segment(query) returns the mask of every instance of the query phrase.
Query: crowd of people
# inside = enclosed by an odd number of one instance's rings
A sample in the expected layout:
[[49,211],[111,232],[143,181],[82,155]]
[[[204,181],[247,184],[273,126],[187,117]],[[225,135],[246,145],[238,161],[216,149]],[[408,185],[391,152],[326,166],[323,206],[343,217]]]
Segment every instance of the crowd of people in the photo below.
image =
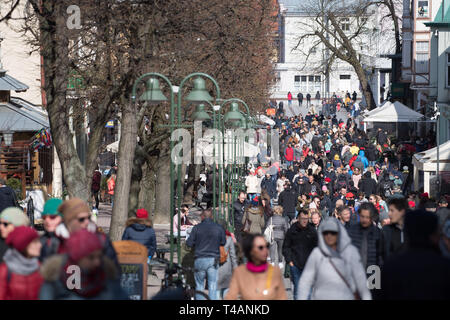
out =
[[[189,206],[180,207],[180,226],[176,215],[173,228],[184,232],[186,247],[192,249],[195,286],[197,290],[204,291],[206,282],[210,299],[288,299],[288,292],[283,279],[290,278],[293,298],[302,300],[345,299],[450,299],[450,219],[447,192],[436,200],[421,192],[412,191],[412,173],[411,154],[423,146],[395,146],[386,132],[380,129],[371,138],[359,129],[350,113],[347,122],[339,119],[331,109],[329,115],[309,113],[288,118],[280,111],[273,118],[280,137],[280,163],[271,171],[270,154],[260,155],[249,165],[244,187],[233,204],[232,219],[215,221],[213,211],[210,206],[202,211],[200,223],[190,219]],[[127,299],[120,285],[120,269],[116,253],[109,238],[92,220],[92,211],[85,201],[75,198],[67,200],[49,199],[43,209],[44,231],[41,235],[35,230],[14,197],[14,192],[0,179],[0,299]],[[127,221],[122,239],[139,242],[147,248],[149,262],[154,255],[157,247],[155,231],[146,209],[138,209],[135,216]],[[199,202],[211,198],[211,173],[199,186]],[[68,283],[73,265],[81,269],[81,287],[70,287]],[[107,182],[113,204],[115,174]],[[98,207],[98,175],[93,193]],[[374,271],[373,287],[368,285],[368,279]]]

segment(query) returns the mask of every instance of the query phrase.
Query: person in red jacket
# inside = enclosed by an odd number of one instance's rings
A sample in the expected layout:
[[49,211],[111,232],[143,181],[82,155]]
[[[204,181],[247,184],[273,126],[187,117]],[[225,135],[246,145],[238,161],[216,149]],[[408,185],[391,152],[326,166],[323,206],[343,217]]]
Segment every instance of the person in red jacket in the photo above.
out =
[[291,144],[288,144],[288,146],[285,150],[285,154],[284,152],[287,168],[288,168],[293,165],[294,153],[294,149],[293,149]]
[[10,247],[5,254],[4,261],[0,266],[0,300],[37,300],[43,280],[39,270],[40,266],[38,259],[40,252],[42,246],[38,234],[35,229],[25,226],[18,226],[7,237],[6,242]]

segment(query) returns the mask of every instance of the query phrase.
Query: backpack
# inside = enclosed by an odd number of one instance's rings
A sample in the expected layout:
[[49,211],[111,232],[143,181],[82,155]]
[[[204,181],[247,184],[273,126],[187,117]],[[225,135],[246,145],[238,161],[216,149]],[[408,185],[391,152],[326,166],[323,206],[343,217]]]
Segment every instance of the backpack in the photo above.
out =
[[270,221],[270,223],[266,228],[264,232],[264,237],[266,241],[270,244],[272,244],[274,242],[273,225],[273,221],[271,216]]
[[392,191],[390,187],[390,184],[386,182],[383,184],[383,188],[385,197],[388,197],[392,195]]

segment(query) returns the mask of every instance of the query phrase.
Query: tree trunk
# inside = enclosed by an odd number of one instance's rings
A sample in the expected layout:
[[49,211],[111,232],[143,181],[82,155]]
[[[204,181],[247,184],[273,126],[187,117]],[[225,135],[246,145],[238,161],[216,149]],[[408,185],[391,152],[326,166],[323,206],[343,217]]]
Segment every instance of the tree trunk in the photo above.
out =
[[122,236],[128,216],[128,206],[134,155],[136,146],[137,129],[136,116],[136,108],[134,103],[127,102],[125,97],[121,98],[123,105],[121,124],[122,124],[121,139],[119,144],[118,167],[116,187],[114,193],[114,204],[111,222],[110,237],[112,241],[120,240]]
[[377,107],[376,106],[372,91],[363,68],[362,67],[360,63],[354,65],[354,67],[355,71],[358,76],[367,105],[368,110],[372,110]]
[[169,141],[163,141],[161,144],[161,153],[156,163],[156,170],[157,174],[156,181],[157,191],[156,189],[155,209],[153,215],[153,219],[154,223],[168,223],[170,220],[170,163],[171,160],[168,152],[169,146]]
[[155,188],[155,184],[156,174],[153,168],[152,168],[147,164],[143,166],[143,176],[141,180],[140,186],[139,203],[139,207],[147,209],[150,213],[154,212]]

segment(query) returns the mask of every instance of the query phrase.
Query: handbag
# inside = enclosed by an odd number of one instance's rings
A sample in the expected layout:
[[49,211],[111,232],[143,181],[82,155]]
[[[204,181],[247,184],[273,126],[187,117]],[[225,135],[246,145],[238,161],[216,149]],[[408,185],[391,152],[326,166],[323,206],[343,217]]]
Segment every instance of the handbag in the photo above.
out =
[[245,218],[246,216],[244,226],[242,230],[242,231],[246,233],[250,233],[251,223],[251,222],[248,218],[248,211],[245,212]]
[[272,244],[274,241],[273,229],[273,225],[272,216],[270,219],[270,225],[268,225],[264,232],[264,236],[266,241],[270,244]]
[[330,263],[340,277],[344,282],[348,288],[352,291],[355,300],[361,300],[361,298],[357,290],[354,293],[351,288],[351,287],[348,282],[345,278],[340,272],[337,268],[332,261],[331,257],[328,257]]

